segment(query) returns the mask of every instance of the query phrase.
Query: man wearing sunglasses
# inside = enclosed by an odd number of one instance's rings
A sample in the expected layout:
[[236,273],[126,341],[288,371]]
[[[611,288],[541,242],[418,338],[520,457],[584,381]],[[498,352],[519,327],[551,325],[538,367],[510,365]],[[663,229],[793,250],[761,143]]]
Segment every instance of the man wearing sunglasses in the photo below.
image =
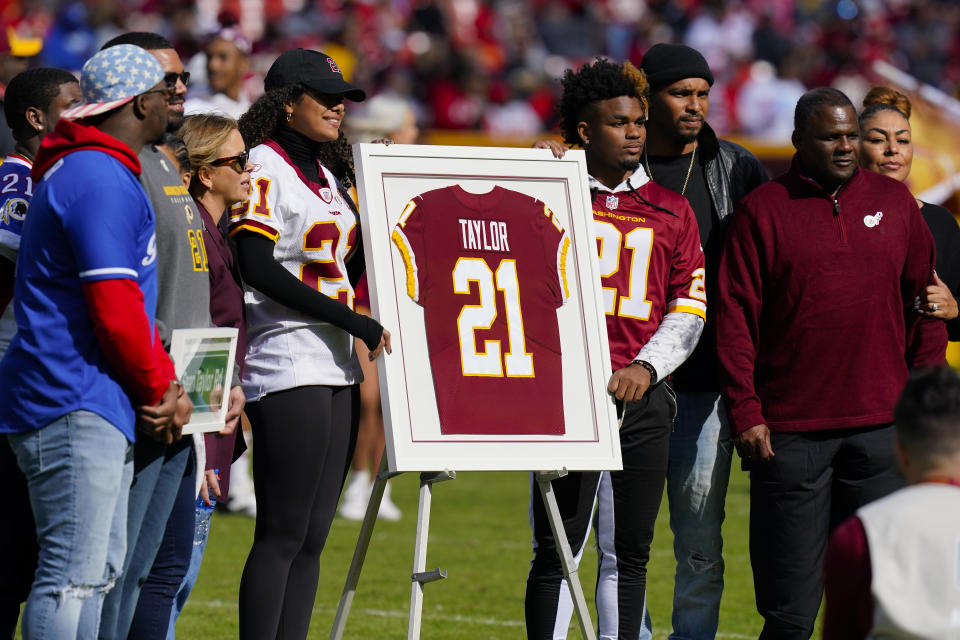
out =
[[[194,524],[195,474],[204,472],[194,464],[195,447],[202,446],[202,439],[181,438],[179,433],[168,432],[162,439],[139,433],[134,448],[134,480],[130,490],[127,530],[128,544],[121,577],[104,602],[99,635],[101,640],[143,637],[160,625],[166,628],[177,587],[188,567],[191,548],[177,549],[174,540],[192,541]],[[141,182],[156,213],[157,270],[158,279],[157,328],[165,348],[169,349],[172,330],[212,327],[209,311],[209,276],[206,250],[203,243],[203,222],[175,166],[154,145],[146,145],[138,156],[142,167]],[[148,51],[160,64],[165,74],[168,132],[175,130],[184,118],[184,104],[189,76],[172,44],[162,35],[133,31],[116,37],[104,45],[103,49],[131,43]],[[226,433],[234,430],[243,406],[243,395],[238,385],[231,392]],[[177,536],[168,530],[168,522],[183,529]]]

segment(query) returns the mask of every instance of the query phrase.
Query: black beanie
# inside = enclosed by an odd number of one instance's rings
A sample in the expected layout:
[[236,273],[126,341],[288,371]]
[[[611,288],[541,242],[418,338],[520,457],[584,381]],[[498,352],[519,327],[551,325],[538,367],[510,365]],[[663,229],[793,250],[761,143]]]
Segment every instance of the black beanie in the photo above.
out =
[[701,78],[707,81],[711,87],[714,82],[714,77],[703,55],[695,49],[684,45],[676,44],[658,43],[646,51],[641,63],[641,68],[645,73],[651,88],[655,90],[686,78]]

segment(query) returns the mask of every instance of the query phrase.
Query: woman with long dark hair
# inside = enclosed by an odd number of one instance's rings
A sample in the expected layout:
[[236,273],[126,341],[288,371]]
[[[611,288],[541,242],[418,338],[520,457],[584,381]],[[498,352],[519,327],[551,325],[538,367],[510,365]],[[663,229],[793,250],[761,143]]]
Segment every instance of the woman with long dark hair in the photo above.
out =
[[353,346],[354,336],[364,341],[373,360],[385,349],[390,352],[390,334],[375,320],[352,311],[353,287],[364,270],[358,216],[343,188],[354,178],[350,148],[340,131],[345,99],[362,101],[365,93],[344,81],[335,61],[321,52],[299,49],[282,53],[265,76],[265,93],[240,120],[240,130],[258,169],[253,175],[249,203],[231,213],[231,235],[237,243],[239,265],[245,284],[248,347],[243,380],[249,417],[258,449],[252,464],[258,508],[253,545],[245,565],[240,590],[240,638],[306,638],[318,582],[319,558],[329,530],[356,439],[361,370]]

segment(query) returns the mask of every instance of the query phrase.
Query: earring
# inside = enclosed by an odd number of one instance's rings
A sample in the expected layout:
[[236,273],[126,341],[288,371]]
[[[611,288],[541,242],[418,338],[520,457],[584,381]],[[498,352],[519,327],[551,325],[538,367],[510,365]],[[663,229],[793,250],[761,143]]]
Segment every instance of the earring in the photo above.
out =
[[286,114],[286,121],[289,122],[291,121],[292,116],[292,112],[285,112]]

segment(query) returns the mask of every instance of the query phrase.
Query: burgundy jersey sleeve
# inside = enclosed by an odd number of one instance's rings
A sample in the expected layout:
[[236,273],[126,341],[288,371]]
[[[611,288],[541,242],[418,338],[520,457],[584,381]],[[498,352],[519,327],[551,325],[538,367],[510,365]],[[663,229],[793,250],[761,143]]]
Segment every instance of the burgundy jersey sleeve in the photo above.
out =
[[570,240],[557,216],[546,206],[546,205],[542,205],[544,219],[541,223],[542,230],[540,236],[543,243],[544,261],[549,278],[544,284],[551,293],[554,302],[558,308],[567,302],[569,296],[569,283],[567,277],[567,263],[570,247]]
[[678,212],[681,222],[670,271],[667,295],[667,313],[676,312],[692,313],[706,320],[705,263],[696,219],[689,205],[684,205]]
[[404,263],[407,295],[424,308],[424,321],[442,434],[563,434],[561,350],[556,310],[569,297],[565,266],[570,242],[560,222],[542,202],[523,194],[498,187],[485,194],[471,194],[456,185],[423,193],[406,204],[391,235]]
[[823,640],[853,640],[867,637],[873,625],[874,603],[871,591],[872,573],[868,540],[861,520],[856,516],[852,516],[837,527],[832,534],[824,558],[825,603],[823,617]]

